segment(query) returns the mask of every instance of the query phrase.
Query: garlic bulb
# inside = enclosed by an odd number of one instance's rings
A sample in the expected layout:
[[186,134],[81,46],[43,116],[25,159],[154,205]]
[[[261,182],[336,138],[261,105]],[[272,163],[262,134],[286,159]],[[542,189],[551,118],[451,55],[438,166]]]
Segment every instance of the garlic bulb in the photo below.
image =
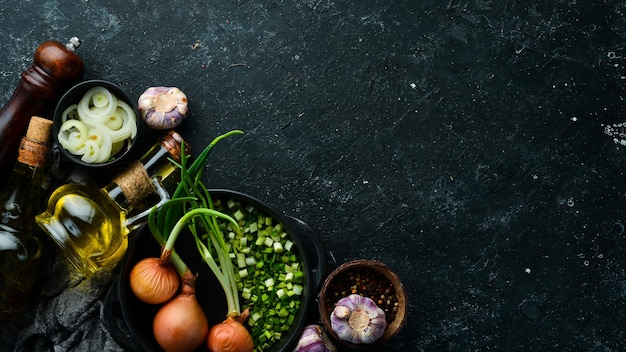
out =
[[188,111],[188,103],[186,95],[179,89],[175,87],[150,87],[139,97],[138,104],[138,109],[144,122],[152,129],[161,130],[170,129],[178,126],[187,115]]
[[354,294],[339,300],[330,317],[332,329],[341,340],[356,344],[371,344],[382,336],[386,328],[386,319],[384,311],[376,305],[372,299]]
[[335,352],[336,350],[335,346],[334,346],[320,326],[316,325],[310,325],[304,328],[298,343],[293,352]]

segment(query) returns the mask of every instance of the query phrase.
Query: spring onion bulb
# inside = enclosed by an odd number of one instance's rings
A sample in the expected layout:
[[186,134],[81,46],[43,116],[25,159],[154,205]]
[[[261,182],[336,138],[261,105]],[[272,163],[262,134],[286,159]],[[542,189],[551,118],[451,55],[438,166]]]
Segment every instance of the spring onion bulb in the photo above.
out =
[[170,261],[171,252],[163,252],[159,258],[151,257],[143,259],[136,264],[131,271],[129,279],[131,289],[137,298],[146,303],[151,304],[159,304],[169,301],[176,293],[180,285],[180,276]]
[[216,352],[226,351],[235,352],[252,352],[254,348],[253,339],[242,323],[246,319],[249,314],[249,310],[247,309],[238,316],[229,316],[221,323],[215,325],[209,330],[209,334],[207,338],[207,347],[209,351]]
[[61,118],[62,123],[57,136],[60,145],[70,153],[81,157],[81,160],[87,163],[101,163],[109,161],[114,154],[122,148],[125,142],[136,137],[137,131],[137,117],[133,109],[125,102],[117,98],[105,87],[98,86],[91,89],[82,97],[78,104],[71,105],[63,111]]
[[[206,337],[206,344],[210,351],[215,352],[233,351],[242,352],[252,352],[254,348],[252,337],[242,323],[250,313],[247,309],[241,312],[235,270],[230,258],[231,250],[227,245],[223,234],[217,223],[218,218],[226,220],[235,228],[239,228],[238,221],[226,214],[215,210],[206,186],[201,182],[201,177],[209,152],[218,141],[231,135],[243,133],[237,129],[218,137],[207,146],[191,166],[187,167],[187,156],[182,152],[180,165],[181,173],[181,181],[169,201],[164,203],[159,210],[155,221],[155,212],[150,212],[149,225],[152,233],[159,242],[165,241],[164,251],[173,250],[176,241],[182,230],[186,229],[193,235],[200,255],[213,273],[225,294],[227,310],[226,319],[221,323],[214,325]],[[183,203],[181,207],[171,205],[185,197],[190,201]]]
[[[248,316],[248,309],[241,313],[236,282],[236,278],[232,264],[228,255],[229,250],[220,231],[216,225],[215,218],[221,218],[231,222],[236,228],[239,224],[231,217],[213,209],[210,204],[202,205],[196,204],[176,222],[163,249],[165,251],[172,250],[177,239],[183,229],[187,227],[194,237],[202,258],[209,267],[219,282],[226,296],[227,312],[227,318],[222,322],[213,326],[206,338],[206,344],[211,352],[231,351],[236,352],[252,352],[254,348],[252,338],[247,330],[242,324]],[[198,234],[199,221],[202,225],[202,229],[208,230],[208,239],[205,243]],[[196,193],[188,196],[196,195],[201,196],[200,192],[207,191],[205,186],[196,186],[203,190],[196,189]],[[211,253],[211,246],[217,256],[217,260]],[[201,201],[210,201],[207,193],[207,198]],[[188,179],[184,182],[192,181]],[[202,184],[199,180],[197,184]]]

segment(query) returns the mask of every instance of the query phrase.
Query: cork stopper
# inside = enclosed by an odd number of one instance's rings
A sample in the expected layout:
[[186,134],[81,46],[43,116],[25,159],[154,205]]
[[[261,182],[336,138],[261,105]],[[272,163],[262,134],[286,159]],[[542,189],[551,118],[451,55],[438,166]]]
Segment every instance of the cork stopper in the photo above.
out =
[[37,167],[43,167],[46,165],[51,145],[52,129],[52,121],[48,119],[36,116],[32,116],[30,120],[26,134],[22,139],[19,147],[17,161],[30,166]]
[[52,134],[52,121],[48,119],[42,117],[36,116],[32,116],[29,123],[27,131],[25,137],[26,138],[39,143],[46,144],[50,143],[51,138]]
[[160,142],[168,151],[174,160],[181,162],[181,153],[184,145],[184,152],[186,156],[190,156],[192,152],[191,147],[187,144],[179,133],[171,129],[167,134],[167,135],[162,138]]

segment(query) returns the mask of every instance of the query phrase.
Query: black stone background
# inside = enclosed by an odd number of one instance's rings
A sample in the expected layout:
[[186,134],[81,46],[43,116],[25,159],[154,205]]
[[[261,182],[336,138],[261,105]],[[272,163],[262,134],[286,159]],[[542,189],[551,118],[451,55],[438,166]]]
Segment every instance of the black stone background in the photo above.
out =
[[[194,0],[182,1],[108,0],[50,1],[0,1],[0,98],[7,101],[22,71],[30,66],[34,49],[44,40],[79,36],[83,42],[79,52],[87,67],[85,77],[117,82],[136,98],[150,85],[178,85],[189,96],[191,115],[179,130],[197,150],[219,134],[238,127],[247,133],[217,146],[206,174],[207,185],[246,192],[310,224],[319,233],[336,264],[360,258],[379,260],[398,272],[409,294],[409,318],[403,330],[382,351],[625,351],[626,279],[624,217],[626,150],[603,133],[604,125],[624,122],[626,3],[612,0],[469,1],[389,0],[334,1],[328,0]],[[153,142],[146,133],[146,146]]]

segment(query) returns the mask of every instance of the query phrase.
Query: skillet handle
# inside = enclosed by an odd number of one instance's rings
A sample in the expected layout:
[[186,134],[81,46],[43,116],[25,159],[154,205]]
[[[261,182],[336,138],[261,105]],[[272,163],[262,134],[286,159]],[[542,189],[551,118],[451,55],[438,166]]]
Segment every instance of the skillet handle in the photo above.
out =
[[105,324],[109,333],[116,343],[126,351],[141,351],[141,348],[135,343],[135,339],[128,330],[121,308],[119,296],[119,279],[116,279],[111,286],[105,297],[103,313]]
[[287,216],[294,228],[302,232],[303,236],[299,236],[303,243],[305,248],[302,249],[307,258],[311,260],[311,268],[313,281],[312,283],[315,293],[319,292],[320,286],[326,276],[328,264],[328,257],[321,238],[317,232],[313,230],[310,226],[303,221],[297,218],[291,216]]

